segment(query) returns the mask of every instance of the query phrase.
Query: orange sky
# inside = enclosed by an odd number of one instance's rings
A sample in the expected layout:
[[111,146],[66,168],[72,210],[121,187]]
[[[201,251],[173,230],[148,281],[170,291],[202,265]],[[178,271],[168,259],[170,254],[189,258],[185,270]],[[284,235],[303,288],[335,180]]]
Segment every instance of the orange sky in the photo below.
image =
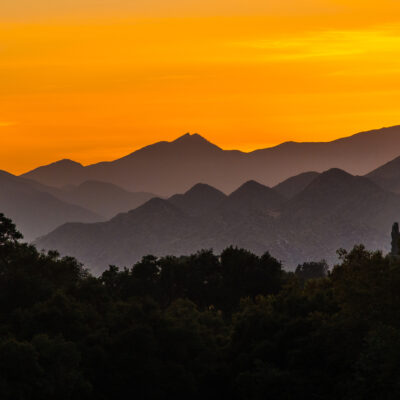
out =
[[400,124],[400,2],[396,0],[365,1],[346,0],[141,0],[14,0],[0,3],[0,168],[16,173],[62,158],[70,158],[85,164],[120,157],[144,145],[161,140],[170,140],[187,132],[197,132],[224,148],[251,149],[270,146],[288,140],[306,141],[329,140],[364,130]]

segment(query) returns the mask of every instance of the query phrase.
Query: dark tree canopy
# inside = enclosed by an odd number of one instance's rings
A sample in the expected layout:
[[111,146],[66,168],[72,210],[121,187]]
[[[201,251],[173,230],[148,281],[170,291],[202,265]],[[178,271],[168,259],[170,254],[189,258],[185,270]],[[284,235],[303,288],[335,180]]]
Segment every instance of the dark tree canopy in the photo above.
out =
[[5,217],[4,214],[0,213],[0,246],[3,246],[12,243],[14,243],[23,238],[22,233],[18,232],[15,225],[12,221],[12,220]]
[[325,261],[321,261],[319,262],[306,262],[300,265],[298,265],[295,271],[295,275],[301,280],[305,281],[311,279],[325,278],[327,276],[329,268]]
[[400,263],[397,257],[385,257],[379,252],[369,252],[362,245],[341,254],[343,260],[328,274],[325,262],[305,262],[293,273],[284,272],[280,263],[267,253],[259,257],[245,250],[231,247],[218,256],[208,249],[190,256],[159,258],[149,255],[131,268],[120,269],[113,265],[99,277],[93,277],[74,258],[61,258],[56,252],[40,253],[33,247],[19,242],[20,236],[11,221],[1,215],[0,312],[0,398],[6,400],[80,399],[105,400],[231,399],[235,400],[288,399],[397,399],[400,395],[399,373],[400,347]]

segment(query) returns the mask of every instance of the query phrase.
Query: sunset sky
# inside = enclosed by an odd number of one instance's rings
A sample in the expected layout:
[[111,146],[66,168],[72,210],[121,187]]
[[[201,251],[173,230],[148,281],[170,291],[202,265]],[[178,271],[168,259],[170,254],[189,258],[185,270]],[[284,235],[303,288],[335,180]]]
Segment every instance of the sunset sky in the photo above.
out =
[[271,146],[287,140],[306,141],[327,141],[364,130],[400,124],[400,0],[394,0],[113,0],[5,0],[0,3],[0,168],[15,173],[22,173],[34,167],[63,158],[70,158],[85,164],[117,158],[155,141],[173,139],[187,132],[197,132],[223,148],[248,150]]

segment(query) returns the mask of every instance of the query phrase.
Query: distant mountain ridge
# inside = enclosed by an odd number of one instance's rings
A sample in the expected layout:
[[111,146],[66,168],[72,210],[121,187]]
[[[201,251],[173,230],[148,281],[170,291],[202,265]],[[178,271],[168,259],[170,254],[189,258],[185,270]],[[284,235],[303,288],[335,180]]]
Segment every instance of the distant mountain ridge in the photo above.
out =
[[312,171],[310,172],[305,172],[295,176],[289,178],[275,186],[274,185],[274,189],[284,197],[288,199],[292,198],[299,193],[313,181],[319,174],[319,173]]
[[215,206],[228,197],[225,194],[209,185],[201,183],[197,184],[184,194],[177,194],[169,198],[168,201],[184,211],[185,212],[190,215],[195,215],[199,216],[206,213],[214,210]]
[[109,183],[87,181],[77,186],[70,185],[65,188],[58,188],[45,185],[33,180],[16,176],[4,171],[0,171],[0,211],[13,219],[18,225],[28,242],[48,233],[57,227],[67,222],[90,222],[103,221],[113,217],[118,213],[125,212],[136,208],[155,196],[150,193],[132,193]]
[[[53,163],[48,166],[42,166],[35,169],[35,173],[27,173],[20,176],[27,178],[35,180],[43,184],[55,187],[60,187],[77,184],[77,182],[82,183],[85,181],[81,181],[81,177],[83,170],[84,172],[85,167],[79,163],[68,159],[62,159],[64,160],[57,161]],[[40,179],[36,179],[36,176],[40,176]],[[61,177],[62,181],[59,181]]]
[[270,148],[257,150],[249,153],[233,150],[224,150],[196,134],[186,134],[171,142],[159,142],[145,147],[117,160],[85,166],[70,160],[64,160],[32,170],[21,176],[52,186],[78,185],[86,181],[99,181],[112,183],[129,191],[154,193],[167,197],[186,191],[199,182],[203,182],[227,193],[231,192],[246,181],[253,180],[268,186],[273,186],[293,176],[310,171],[320,172],[336,167],[355,175],[363,175],[398,156],[400,152],[400,125],[356,134],[352,136],[328,142],[303,143],[289,142]]
[[385,164],[386,165],[381,166],[367,174],[366,177],[373,181],[380,186],[385,189],[396,193],[400,193],[400,156],[399,156]]
[[[130,266],[144,255],[153,254],[157,256],[189,254],[204,248],[213,248],[217,253],[227,246],[234,245],[246,248],[258,254],[268,251],[290,268],[294,268],[297,263],[325,258],[331,263],[337,262],[336,250],[362,243],[371,249],[389,250],[391,225],[400,215],[400,195],[385,190],[365,177],[354,176],[336,168],[318,174],[297,193],[290,198],[285,198],[276,190],[252,181],[247,182],[227,196],[206,185],[197,185],[184,194],[166,199],[154,198],[138,208],[127,213],[121,214],[109,221],[95,224],[65,224],[36,242],[39,248],[51,249],[56,248],[64,254],[74,255],[98,272],[112,264]],[[205,209],[197,210],[198,205],[202,206],[203,193],[212,193]]]
[[108,219],[113,217],[119,213],[128,211],[136,208],[155,196],[154,194],[142,192],[130,192],[110,183],[95,181],[86,181],[76,186],[70,185],[62,189],[54,188],[51,192],[54,196],[70,203],[75,204],[88,209]]
[[285,201],[283,197],[276,191],[253,180],[243,183],[239,188],[232,192],[220,206],[221,210],[225,213],[230,213],[234,217],[238,215],[249,216],[254,212],[259,213],[261,212],[266,213],[273,214],[282,208]]
[[4,171],[0,171],[0,212],[12,218],[24,235],[25,240],[30,241],[42,235],[46,234],[60,225],[69,222],[77,221],[84,222],[93,222],[105,219],[96,213],[82,207],[64,201],[56,197],[50,193],[53,189],[29,180],[15,176]]

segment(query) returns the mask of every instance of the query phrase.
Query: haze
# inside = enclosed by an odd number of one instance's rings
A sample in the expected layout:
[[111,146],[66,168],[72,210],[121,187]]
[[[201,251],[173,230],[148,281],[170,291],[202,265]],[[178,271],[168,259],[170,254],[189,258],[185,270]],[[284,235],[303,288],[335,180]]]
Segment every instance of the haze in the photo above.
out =
[[36,1],[14,0],[0,4],[1,35],[0,50],[0,168],[19,174],[38,165],[67,157],[86,164],[119,157],[147,144],[160,140],[170,140],[187,131],[198,132],[222,147],[246,150],[274,145],[287,140],[306,141],[325,141],[375,127],[399,124],[398,106],[400,99],[400,28],[398,24],[400,9],[398,1],[247,1],[148,1],[40,0]]

